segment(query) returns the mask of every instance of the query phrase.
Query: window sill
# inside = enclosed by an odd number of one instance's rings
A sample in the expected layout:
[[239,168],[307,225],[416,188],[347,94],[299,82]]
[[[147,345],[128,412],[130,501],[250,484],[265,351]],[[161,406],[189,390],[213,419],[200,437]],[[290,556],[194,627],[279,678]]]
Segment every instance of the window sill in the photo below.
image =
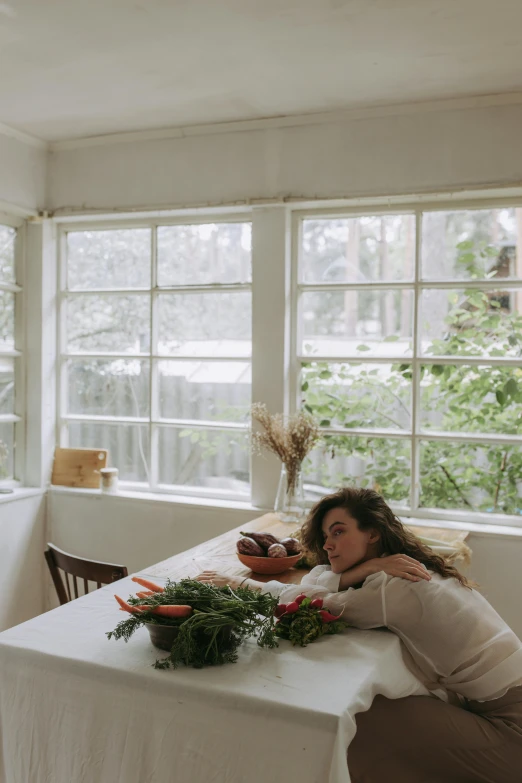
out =
[[174,504],[178,506],[224,509],[246,511],[259,516],[269,511],[255,507],[250,503],[243,501],[237,501],[176,494],[141,492],[123,489],[119,489],[117,493],[103,493],[99,490],[93,489],[85,489],[73,487],[51,486],[47,490],[52,494],[79,495],[86,497],[90,497],[94,500],[106,499],[110,502],[116,502],[120,499],[129,499],[144,503],[157,503]]
[[[173,504],[180,507],[184,507],[208,509],[224,509],[251,512],[254,517],[260,516],[273,510],[258,508],[247,502],[161,493],[140,492],[121,489],[116,494],[104,493],[99,490],[54,486],[50,486],[48,491],[52,494],[72,495],[88,497],[95,501],[105,500],[112,503],[122,500],[130,500],[146,504]],[[493,537],[510,537],[520,540],[522,536],[522,527],[508,526],[493,524],[418,518],[408,517],[399,515],[405,525],[416,527],[434,528],[446,530],[465,531],[474,536]],[[36,494],[43,490],[19,490],[18,492],[30,492]],[[10,499],[15,499],[14,495],[4,497]]]
[[465,531],[474,536],[493,537],[511,537],[519,539],[522,538],[522,527],[483,523],[475,523],[459,521],[454,521],[438,519],[428,519],[399,516],[404,524],[416,527],[434,528],[445,530]]
[[0,494],[0,505],[3,504],[12,502],[26,498],[45,494],[45,489],[41,488],[30,488],[20,487],[18,488],[12,488],[14,492],[7,494]]

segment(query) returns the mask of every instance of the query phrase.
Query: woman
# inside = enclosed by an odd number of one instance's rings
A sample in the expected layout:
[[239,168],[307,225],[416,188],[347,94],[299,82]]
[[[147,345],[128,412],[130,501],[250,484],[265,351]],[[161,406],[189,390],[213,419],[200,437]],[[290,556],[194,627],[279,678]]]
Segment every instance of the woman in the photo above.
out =
[[443,693],[447,701],[429,695],[392,700],[377,696],[368,712],[357,714],[357,732],[347,754],[352,783],[515,783],[522,781],[522,643],[483,597],[471,585],[466,578],[408,531],[378,494],[369,490],[347,488],[321,499],[312,510],[304,528],[304,542],[321,564],[304,577],[300,586],[274,582],[263,583],[206,572],[197,578],[219,584],[244,585],[280,596],[282,602],[289,603],[301,592],[313,597],[322,597],[331,612],[338,613],[350,625],[363,629],[386,627],[401,638],[407,664],[432,692]]

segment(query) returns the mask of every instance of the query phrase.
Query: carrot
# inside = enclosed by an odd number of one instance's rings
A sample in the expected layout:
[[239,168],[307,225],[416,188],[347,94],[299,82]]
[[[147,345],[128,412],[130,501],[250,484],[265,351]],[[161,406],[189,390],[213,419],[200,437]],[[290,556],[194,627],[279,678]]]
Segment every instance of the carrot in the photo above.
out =
[[114,597],[120,605],[122,610],[133,614],[139,614],[143,610],[149,610],[150,607],[143,605],[132,606],[127,602],[123,599],[116,595]]
[[149,580],[138,577],[134,576],[136,577],[132,577],[132,581],[133,581],[142,586],[156,593],[160,592],[164,592],[164,588],[156,584]]
[[[134,614],[138,614],[142,613],[147,610],[150,610],[150,607],[145,605],[138,605],[136,606],[131,606],[132,612],[130,612]],[[126,612],[130,611],[121,607],[119,611]],[[139,610],[141,611],[134,611],[135,609]]]
[[151,610],[153,614],[156,614],[164,617],[177,618],[188,617],[193,611],[192,607],[185,605],[160,605]]
[[156,594],[155,592],[151,591],[141,591],[136,593],[137,598],[145,599]]

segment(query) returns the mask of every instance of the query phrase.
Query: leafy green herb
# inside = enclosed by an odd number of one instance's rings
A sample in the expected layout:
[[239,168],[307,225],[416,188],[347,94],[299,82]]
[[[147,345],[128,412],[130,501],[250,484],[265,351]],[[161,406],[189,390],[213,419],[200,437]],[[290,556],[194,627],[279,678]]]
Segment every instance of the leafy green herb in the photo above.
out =
[[144,599],[139,599],[133,596],[129,598],[128,604],[154,607],[158,605],[190,605],[194,611],[190,617],[177,619],[160,617],[145,611],[137,615],[132,615],[118,624],[115,630],[107,633],[108,638],[129,640],[138,627],[148,623],[179,627],[179,632],[167,657],[156,661],[155,668],[176,668],[180,663],[197,668],[237,661],[238,655],[237,650],[244,640],[256,634],[258,646],[271,648],[277,646],[274,630],[274,609],[278,600],[269,594],[261,594],[248,588],[217,587],[187,578],[176,583],[169,580],[164,591]]

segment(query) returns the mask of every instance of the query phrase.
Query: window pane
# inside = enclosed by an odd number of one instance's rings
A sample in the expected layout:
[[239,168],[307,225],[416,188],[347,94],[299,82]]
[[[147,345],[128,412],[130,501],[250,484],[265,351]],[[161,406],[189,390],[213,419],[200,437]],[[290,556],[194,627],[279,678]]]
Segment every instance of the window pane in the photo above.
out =
[[123,288],[134,287],[150,287],[151,273],[151,229],[119,229],[117,230],[70,232],[67,235],[67,277],[69,289]]
[[386,215],[348,218],[304,220],[302,234],[302,277],[305,282],[356,282],[412,279],[414,271],[415,239],[415,219],[413,215]]
[[489,444],[485,446],[477,444],[446,442],[441,441],[433,442],[425,441],[421,443],[420,456],[421,486],[421,505],[425,507],[457,509],[495,513],[522,514],[522,447]]
[[517,224],[520,220],[521,209],[505,208],[484,210],[441,211],[424,213],[422,221],[422,276],[426,279],[438,280],[443,278],[482,279],[488,276],[501,277],[521,277],[521,260],[517,259]]
[[124,481],[147,482],[149,475],[149,429],[147,425],[115,424],[88,422],[70,422],[68,426],[69,432],[69,447],[88,448],[105,448],[109,450],[109,456],[108,465],[117,467],[119,471],[119,478]]
[[465,356],[480,355],[494,357],[508,356],[517,357],[522,354],[522,290],[483,291],[472,289],[449,290],[427,289],[422,294],[420,323],[423,354]]
[[67,323],[68,349],[72,351],[128,353],[137,353],[148,352],[150,347],[150,299],[148,295],[133,294],[129,295],[108,294],[102,295],[94,294],[70,297],[67,302]]
[[323,446],[314,450],[304,464],[304,482],[307,496],[316,500],[339,487],[352,485],[373,489],[382,494],[387,501],[409,506],[409,497],[411,466],[410,440],[358,437],[339,435],[327,435]]
[[15,368],[13,359],[4,358],[0,358],[0,414],[10,414],[14,413],[14,388]]
[[251,365],[246,362],[229,362],[165,361],[161,360],[159,364],[160,417],[171,419],[216,420],[234,422],[247,421],[251,402]]
[[4,225],[0,225],[0,282],[14,283],[16,281],[15,268],[15,249],[16,229]]
[[159,427],[159,480],[160,484],[202,488],[242,494],[246,496],[250,495],[250,461],[248,449],[248,435],[246,431],[234,430],[225,431],[201,429],[180,429],[172,427]]
[[149,417],[149,362],[135,359],[128,360],[122,359],[107,360],[87,359],[74,359],[67,362],[68,392],[68,412],[74,414],[140,417]]
[[249,356],[251,352],[251,295],[248,291],[239,293],[165,294],[159,295],[159,353],[164,355],[193,356]]
[[0,291],[0,350],[13,350],[15,347],[15,294],[4,291]]
[[450,432],[476,432],[510,434],[522,434],[522,418],[520,414],[522,399],[522,368],[480,366],[427,365],[421,368],[421,426],[426,429],[433,428]]
[[412,371],[410,365],[372,364],[368,363],[348,364],[329,364],[325,362],[313,362],[303,367],[301,379],[302,404],[319,420],[321,426],[327,427],[366,428],[370,427],[398,429],[409,429],[411,425],[411,385]]
[[413,318],[413,292],[409,290],[384,291],[366,290],[362,291],[326,292],[310,292],[303,294],[301,303],[303,340],[302,352],[309,355],[315,353],[326,356],[399,357],[410,355]]
[[13,478],[14,474],[14,424],[10,423],[0,423],[0,480]]
[[245,283],[251,281],[251,223],[210,223],[206,224],[163,226],[158,227],[158,286],[222,283]]

